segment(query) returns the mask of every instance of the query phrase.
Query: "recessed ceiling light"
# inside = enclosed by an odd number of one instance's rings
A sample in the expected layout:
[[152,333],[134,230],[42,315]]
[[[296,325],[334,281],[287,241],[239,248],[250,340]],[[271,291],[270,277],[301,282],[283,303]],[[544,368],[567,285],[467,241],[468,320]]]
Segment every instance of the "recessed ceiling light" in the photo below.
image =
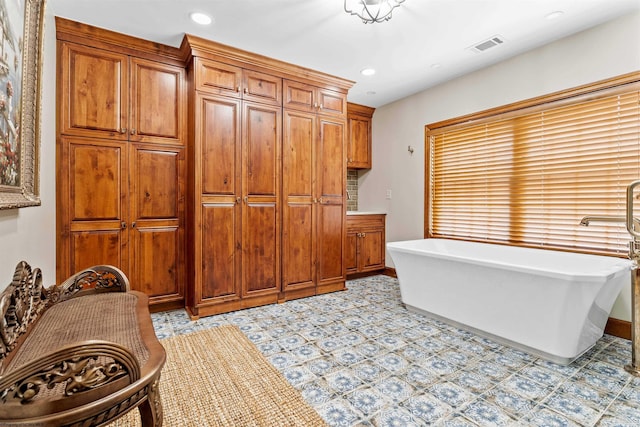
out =
[[376,72],[376,70],[372,68],[365,68],[361,70],[361,74],[364,76],[371,76],[375,74]]
[[209,16],[203,13],[198,12],[194,12],[190,14],[190,16],[191,20],[201,25],[207,25],[211,24],[212,20],[213,19]]
[[436,69],[441,68],[441,64],[439,63],[434,63],[429,66],[433,69]]
[[376,92],[374,91],[368,91],[367,90],[366,95],[371,95],[369,96],[376,95]]
[[545,19],[552,20],[556,19],[563,15],[565,13],[562,11],[555,11],[550,13],[545,16]]

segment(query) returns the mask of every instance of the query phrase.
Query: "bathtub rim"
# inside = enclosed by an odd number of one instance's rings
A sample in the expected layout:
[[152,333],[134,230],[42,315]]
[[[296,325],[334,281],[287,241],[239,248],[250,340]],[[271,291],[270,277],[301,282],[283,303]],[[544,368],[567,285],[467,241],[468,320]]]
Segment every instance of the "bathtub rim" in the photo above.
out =
[[[552,249],[524,247],[455,239],[437,238],[427,238],[425,239],[418,239],[387,242],[386,247],[389,252],[395,251],[408,254],[462,262],[476,265],[487,266],[559,279],[576,281],[595,282],[606,281],[611,280],[622,274],[629,274],[632,269],[633,263],[631,260],[615,257],[609,257],[601,255],[586,254],[560,251]],[[463,242],[480,246],[500,246],[520,248],[532,251],[540,251],[555,252],[565,254],[574,254],[578,256],[609,258],[614,261],[611,266],[600,274],[580,274],[548,270],[525,265],[518,265],[510,263],[503,263],[496,260],[481,259],[442,253],[425,249],[419,249],[407,247],[403,245],[431,240],[459,242]]]

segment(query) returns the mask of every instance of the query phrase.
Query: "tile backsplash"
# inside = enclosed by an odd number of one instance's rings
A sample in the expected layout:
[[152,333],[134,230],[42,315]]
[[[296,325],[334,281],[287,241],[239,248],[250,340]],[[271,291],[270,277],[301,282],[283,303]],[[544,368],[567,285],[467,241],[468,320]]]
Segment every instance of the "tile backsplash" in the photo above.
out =
[[349,169],[347,172],[347,211],[358,211],[358,170],[353,170]]

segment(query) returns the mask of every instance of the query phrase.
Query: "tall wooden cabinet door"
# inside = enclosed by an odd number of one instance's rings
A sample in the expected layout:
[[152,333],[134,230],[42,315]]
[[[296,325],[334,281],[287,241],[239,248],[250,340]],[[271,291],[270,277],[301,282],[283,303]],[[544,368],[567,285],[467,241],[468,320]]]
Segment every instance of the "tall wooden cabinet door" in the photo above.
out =
[[132,144],[130,151],[130,180],[131,194],[130,198],[131,212],[130,237],[132,288],[149,295],[152,303],[166,302],[180,300],[184,298],[184,199],[184,156],[182,148],[170,148],[160,145],[150,145]]
[[128,98],[129,84],[128,77],[129,69],[128,56],[66,42],[58,42],[58,96],[60,97],[59,130],[62,134],[124,140],[128,139]]
[[241,291],[241,256],[241,184],[241,108],[240,101],[232,98],[207,96],[198,95],[196,99],[195,144],[195,191],[199,206],[195,212],[196,242],[194,278],[195,285],[193,305],[209,301],[239,300]]
[[317,199],[314,194],[316,123],[316,114],[285,110],[283,124],[283,210],[282,275],[283,291],[312,288],[315,293],[316,263],[316,203]]
[[317,193],[319,197],[318,228],[318,252],[319,272],[318,287],[338,283],[344,283],[345,271],[344,257],[345,229],[345,206],[344,199],[346,172],[345,141],[346,125],[344,120],[324,117],[318,117],[319,135],[317,150]]
[[58,179],[59,238],[58,259],[58,278],[63,280],[79,270],[95,265],[104,264],[114,265],[129,275],[129,268],[127,254],[127,179],[127,152],[125,143],[69,137],[63,137],[59,143],[60,154],[67,162],[59,164]]
[[280,214],[279,210],[281,158],[281,135],[282,111],[280,107],[248,103],[244,102],[243,112],[242,153],[243,151],[242,172],[243,200],[242,214],[243,256],[242,264],[243,272],[243,296],[259,296],[280,292]]
[[349,126],[349,140],[348,166],[354,168],[371,168],[371,120],[364,117],[351,115],[348,120]]
[[186,105],[185,89],[184,87],[185,73],[184,69],[156,62],[135,58],[131,58],[131,82],[130,141],[180,143],[183,139]]

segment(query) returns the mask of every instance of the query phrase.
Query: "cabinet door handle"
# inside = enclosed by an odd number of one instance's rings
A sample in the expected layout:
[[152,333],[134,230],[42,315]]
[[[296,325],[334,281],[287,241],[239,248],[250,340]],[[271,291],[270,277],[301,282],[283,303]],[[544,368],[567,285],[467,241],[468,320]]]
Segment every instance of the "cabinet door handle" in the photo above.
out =
[[366,237],[366,233],[360,233],[363,235],[360,237],[364,237],[362,238]]
[[245,204],[249,203],[248,202],[248,196],[245,196],[244,199]]
[[240,90],[240,86],[238,85],[236,88],[236,92],[238,92],[239,94]]
[[136,129],[134,128],[131,129],[131,134],[134,135],[136,134]]
[[249,92],[248,88],[245,87],[243,90],[244,94],[248,94]]
[[126,223],[127,222],[123,221],[121,223],[121,229],[126,229],[127,227]]
[[125,128],[121,128],[120,131],[121,134],[125,134],[127,131],[127,129]]
[[132,228],[135,228],[136,226],[136,222],[134,222],[136,221],[132,222]]
[[323,104],[320,104],[319,107],[319,109],[323,109]]
[[240,204],[241,200],[241,198],[239,197],[236,198],[236,203],[239,204]]

